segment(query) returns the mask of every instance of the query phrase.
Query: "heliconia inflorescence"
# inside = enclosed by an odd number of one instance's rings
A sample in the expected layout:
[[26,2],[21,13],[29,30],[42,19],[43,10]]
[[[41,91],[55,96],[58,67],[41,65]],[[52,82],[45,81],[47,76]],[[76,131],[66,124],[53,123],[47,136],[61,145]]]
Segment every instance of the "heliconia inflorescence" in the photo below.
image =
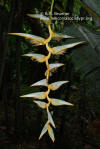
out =
[[[39,19],[45,23],[47,25],[49,33],[49,37],[46,39],[42,37],[37,36],[25,33],[8,33],[11,35],[15,35],[19,36],[24,37],[29,40],[32,44],[37,45],[35,46],[45,45],[48,52],[48,54],[47,56],[40,54],[35,53],[33,52],[22,55],[25,56],[31,57],[32,60],[35,60],[40,63],[46,63],[46,67],[47,67],[45,74],[45,78],[31,85],[32,86],[45,86],[47,87],[47,91],[43,92],[38,92],[25,95],[21,96],[22,97],[28,97],[33,99],[33,102],[37,104],[40,108],[45,109],[46,109],[47,113],[47,121],[43,128],[39,137],[40,140],[44,134],[48,131],[48,133],[53,142],[55,141],[54,132],[53,133],[53,128],[55,128],[55,124],[53,120],[52,115],[49,109],[50,105],[57,106],[65,105],[72,106],[74,105],[70,103],[63,100],[53,98],[49,97],[49,94],[51,90],[53,91],[58,89],[61,86],[66,83],[68,83],[68,81],[59,81],[52,83],[49,84],[49,79],[51,71],[52,72],[59,67],[65,65],[61,63],[55,63],[49,64],[49,60],[52,54],[57,55],[59,54],[60,55],[64,53],[65,53],[65,51],[78,45],[84,43],[84,41],[80,42],[78,42],[70,44],[59,46],[51,48],[49,45],[49,41],[50,42],[52,38],[59,41],[60,40],[63,38],[74,38],[74,37],[66,35],[60,34],[62,33],[57,33],[53,32],[51,27],[52,23],[52,19],[48,17],[42,15],[36,14],[29,14],[27,15],[33,18]],[[47,102],[42,101],[45,99],[47,99]],[[38,100],[40,99],[41,101]]]

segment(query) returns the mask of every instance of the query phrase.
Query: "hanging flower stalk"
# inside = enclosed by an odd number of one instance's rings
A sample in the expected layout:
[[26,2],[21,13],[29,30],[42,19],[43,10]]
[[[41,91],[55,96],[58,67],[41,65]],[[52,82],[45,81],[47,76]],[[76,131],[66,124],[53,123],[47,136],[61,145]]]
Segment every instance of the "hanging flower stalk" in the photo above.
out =
[[[32,98],[34,103],[36,103],[40,108],[45,109],[46,109],[47,113],[47,121],[43,128],[39,137],[40,140],[44,134],[48,131],[48,133],[53,142],[54,142],[55,138],[54,135],[53,128],[55,128],[55,124],[53,120],[52,115],[49,109],[50,105],[56,106],[65,105],[72,106],[74,105],[70,103],[59,99],[51,98],[49,95],[50,91],[52,91],[56,90],[61,86],[66,83],[68,83],[68,81],[59,81],[52,83],[49,84],[50,73],[52,72],[59,67],[65,65],[61,63],[55,63],[51,64],[50,65],[49,60],[52,54],[53,55],[60,55],[64,53],[65,53],[65,51],[78,45],[83,43],[85,41],[73,43],[65,45],[55,47],[51,48],[49,45],[50,42],[53,37],[56,40],[60,40],[63,38],[73,38],[73,37],[66,35],[61,34],[53,32],[51,27],[52,25],[52,14],[53,4],[54,0],[52,0],[51,11],[50,11],[51,13],[50,18],[42,15],[35,14],[28,14],[28,16],[34,18],[39,19],[45,23],[47,25],[49,33],[49,37],[46,39],[42,37],[37,36],[25,33],[8,33],[11,35],[15,35],[19,36],[24,37],[27,39],[29,39],[30,42],[36,46],[45,45],[47,52],[48,50],[48,55],[44,56],[46,55],[39,54],[32,52],[22,55],[25,56],[31,57],[32,60],[36,60],[37,62],[42,63],[44,62],[46,65],[46,69],[47,67],[45,74],[45,78],[31,85],[32,86],[45,86],[47,87],[47,91],[45,92],[38,92],[25,95],[21,96],[22,97],[27,97]],[[47,99],[47,102],[42,101],[42,100]],[[38,100],[39,98],[41,101]],[[35,99],[37,99],[37,100],[33,100]]]

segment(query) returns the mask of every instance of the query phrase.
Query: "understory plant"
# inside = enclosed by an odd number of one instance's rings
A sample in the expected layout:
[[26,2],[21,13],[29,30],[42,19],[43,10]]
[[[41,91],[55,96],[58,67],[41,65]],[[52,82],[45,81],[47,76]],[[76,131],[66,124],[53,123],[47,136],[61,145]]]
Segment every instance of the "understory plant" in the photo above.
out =
[[[53,128],[55,128],[55,124],[50,110],[50,105],[57,106],[65,105],[72,106],[74,105],[70,103],[63,100],[54,98],[49,95],[51,91],[55,91],[56,90],[61,86],[66,83],[68,83],[68,81],[59,81],[51,83],[49,82],[51,72],[52,72],[57,68],[64,65],[65,64],[59,63],[49,63],[49,58],[50,60],[51,55],[60,55],[65,54],[65,51],[78,45],[83,43],[83,41],[60,46],[52,47],[50,47],[50,42],[52,38],[59,41],[64,38],[73,38],[73,37],[59,33],[55,33],[52,29],[52,13],[54,0],[52,0],[51,8],[50,13],[50,17],[44,16],[41,14],[28,14],[28,16],[37,19],[39,19],[45,23],[48,29],[49,33],[49,35],[47,39],[37,36],[25,33],[8,33],[11,35],[15,35],[23,37],[30,40],[30,42],[36,46],[40,46],[43,45],[45,46],[48,53],[47,55],[38,54],[33,52],[30,52],[23,55],[26,56],[31,57],[32,60],[35,60],[40,63],[45,63],[46,65],[46,67],[45,78],[44,78],[33,84],[30,86],[44,86],[48,89],[44,92],[40,92],[32,93],[21,96],[27,98],[27,97],[32,98],[34,103],[35,103],[41,108],[46,110],[47,114],[47,121],[43,128],[39,137],[39,139],[41,139],[43,135],[47,132],[54,143],[55,138],[54,135]],[[44,101],[42,100],[47,99]]]

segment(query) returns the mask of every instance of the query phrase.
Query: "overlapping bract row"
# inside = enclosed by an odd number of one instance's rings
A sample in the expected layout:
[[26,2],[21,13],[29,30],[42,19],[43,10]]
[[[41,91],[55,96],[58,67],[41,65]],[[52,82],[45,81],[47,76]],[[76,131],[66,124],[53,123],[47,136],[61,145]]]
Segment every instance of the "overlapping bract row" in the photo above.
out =
[[[69,82],[67,81],[59,81],[52,83],[49,84],[47,80],[47,75],[49,74],[55,70],[59,67],[65,65],[61,63],[57,63],[49,64],[48,61],[52,53],[54,56],[55,54],[57,55],[65,53],[65,51],[78,45],[84,43],[84,41],[80,42],[78,42],[70,44],[59,46],[51,48],[48,44],[51,40],[53,38],[58,41],[64,38],[75,38],[73,37],[68,35],[64,35],[60,33],[54,33],[51,28],[51,26],[52,22],[50,18],[47,17],[42,15],[37,15],[29,14],[27,15],[33,18],[39,19],[42,21],[47,25],[49,33],[49,36],[46,40],[45,38],[34,35],[29,34],[25,33],[8,33],[11,35],[15,35],[23,37],[29,40],[31,43],[37,45],[35,46],[45,45],[49,53],[46,57],[46,55],[39,54],[32,52],[22,55],[25,56],[31,57],[32,60],[36,60],[36,61],[41,63],[45,62],[47,66],[47,69],[45,73],[46,78],[39,81],[31,85],[32,86],[43,86],[47,87],[48,90],[44,92],[40,92],[32,93],[25,95],[24,95],[20,97],[32,98],[34,103],[36,103],[39,107],[47,110],[48,119],[41,132],[39,139],[41,139],[44,134],[48,131],[48,133],[52,140],[53,142],[55,139],[53,130],[52,126],[53,127],[55,128],[55,124],[53,120],[52,115],[49,110],[49,106],[51,105],[55,106],[59,106],[64,105],[72,106],[74,105],[70,103],[62,100],[49,97],[49,94],[52,89],[52,91],[56,90],[62,86],[64,84]],[[47,102],[44,102],[43,100],[45,99],[47,99]],[[43,101],[40,101],[38,100],[42,100]]]

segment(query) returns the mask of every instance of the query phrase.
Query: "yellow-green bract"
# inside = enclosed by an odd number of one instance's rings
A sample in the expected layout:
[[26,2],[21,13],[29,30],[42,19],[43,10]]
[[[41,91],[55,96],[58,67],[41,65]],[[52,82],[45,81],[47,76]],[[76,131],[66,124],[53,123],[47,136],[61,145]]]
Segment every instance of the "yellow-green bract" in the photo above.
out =
[[[49,91],[54,91],[61,87],[63,85],[69,82],[69,81],[64,80],[62,81],[53,82],[49,82],[49,80],[51,72],[53,72],[58,68],[64,65],[65,64],[59,63],[49,63],[49,60],[52,54],[55,55],[60,55],[65,53],[66,51],[67,50],[76,46],[84,43],[84,41],[77,42],[64,45],[58,46],[51,48],[49,44],[52,38],[59,41],[64,38],[74,38],[74,37],[60,33],[55,33],[52,29],[52,22],[51,17],[52,19],[52,14],[51,14],[50,18],[42,15],[43,14],[28,14],[28,16],[33,18],[38,19],[44,22],[45,23],[49,33],[49,37],[45,39],[45,38],[38,36],[25,33],[9,33],[10,35],[14,35],[23,37],[27,39],[33,44],[36,46],[45,45],[48,55],[45,56],[45,55],[32,52],[25,54],[22,56],[27,56],[31,58],[33,60],[35,60],[40,63],[45,63],[47,68],[45,72],[45,78],[34,83],[30,86],[36,87],[37,86],[45,86],[45,87],[47,90],[43,92],[40,92],[32,93],[21,96],[19,97],[26,98],[32,98],[34,103],[38,105],[40,108],[44,109],[47,113],[47,121],[42,130],[40,135],[39,139],[41,139],[43,135],[47,132],[54,143],[55,139],[53,129],[56,127],[51,113],[49,107],[51,106],[49,105],[56,106],[73,106],[73,104],[69,102],[63,100],[50,97],[49,93],[51,92]],[[51,6],[51,13],[52,13],[52,9],[53,5],[52,4]],[[43,101],[38,101],[41,100]],[[53,0],[52,3],[53,4]]]

